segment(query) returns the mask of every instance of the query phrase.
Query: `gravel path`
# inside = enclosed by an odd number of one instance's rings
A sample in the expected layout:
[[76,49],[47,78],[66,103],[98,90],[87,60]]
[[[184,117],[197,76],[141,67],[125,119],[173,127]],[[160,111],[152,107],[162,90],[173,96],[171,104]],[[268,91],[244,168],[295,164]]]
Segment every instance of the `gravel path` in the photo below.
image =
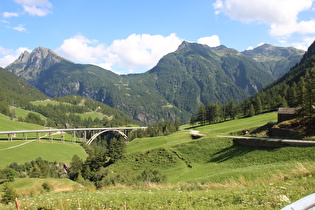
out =
[[31,140],[26,142],[25,142],[21,144],[14,146],[2,149],[0,149],[0,151],[8,150],[11,149],[19,147],[25,145],[34,141],[36,140]]

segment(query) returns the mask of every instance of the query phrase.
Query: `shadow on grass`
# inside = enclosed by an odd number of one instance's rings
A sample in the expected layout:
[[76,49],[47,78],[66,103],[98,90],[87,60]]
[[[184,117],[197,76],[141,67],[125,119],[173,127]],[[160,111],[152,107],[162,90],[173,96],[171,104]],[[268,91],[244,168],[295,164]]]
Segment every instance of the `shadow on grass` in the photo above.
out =
[[233,145],[222,150],[212,155],[210,160],[207,162],[219,162],[217,163],[223,162],[236,157],[242,156],[254,151],[261,150],[273,151],[274,150],[278,148],[258,148],[246,146],[239,145],[237,144],[233,144]]

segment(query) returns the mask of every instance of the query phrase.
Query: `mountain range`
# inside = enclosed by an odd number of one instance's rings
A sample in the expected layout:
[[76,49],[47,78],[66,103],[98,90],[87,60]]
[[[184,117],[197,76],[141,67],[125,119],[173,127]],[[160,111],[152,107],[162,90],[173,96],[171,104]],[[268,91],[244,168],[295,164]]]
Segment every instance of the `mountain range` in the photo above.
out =
[[265,44],[252,50],[242,52],[223,46],[213,47],[184,41],[177,50],[164,56],[155,67],[142,74],[119,75],[97,66],[86,64],[77,64],[63,58],[50,49],[39,47],[31,52],[23,52],[18,59],[6,68],[31,84],[50,97],[59,97],[69,95],[78,95],[99,101],[124,112],[136,120],[149,124],[162,120],[170,120],[179,119],[183,122],[187,122],[191,115],[196,112],[200,103],[206,104],[219,102],[225,104],[232,100],[239,102],[258,92],[262,88],[271,83],[289,71],[292,66],[300,61],[305,51],[292,48],[277,47]]
[[[260,95],[266,95],[264,96],[273,95],[279,95],[288,99],[289,100],[290,96],[285,96],[289,94],[288,93],[285,86],[291,87],[291,89],[294,85],[296,90],[302,87],[296,87],[300,80],[307,81],[308,77],[307,74],[314,70],[315,64],[315,40],[309,47],[308,49],[304,54],[300,61],[293,66],[289,72],[288,72],[280,78],[265,87],[260,91]],[[313,92],[314,90],[314,85],[312,90]]]

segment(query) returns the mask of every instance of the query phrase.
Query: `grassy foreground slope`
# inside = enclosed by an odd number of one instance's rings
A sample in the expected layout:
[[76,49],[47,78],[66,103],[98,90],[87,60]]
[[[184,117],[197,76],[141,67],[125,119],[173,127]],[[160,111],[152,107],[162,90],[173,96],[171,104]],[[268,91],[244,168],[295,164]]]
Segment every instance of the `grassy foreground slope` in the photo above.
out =
[[248,118],[240,119],[223,123],[191,128],[199,131],[207,136],[196,140],[191,139],[190,130],[183,130],[168,136],[149,138],[135,139],[127,145],[126,154],[122,160],[111,166],[113,172],[121,173],[138,174],[148,168],[155,169],[166,175],[169,183],[192,182],[204,183],[213,182],[223,182],[232,179],[242,177],[249,179],[256,179],[260,177],[270,176],[280,170],[284,170],[289,167],[294,166],[299,162],[306,162],[315,160],[315,149],[311,147],[256,148],[249,147],[233,144],[232,139],[218,138],[217,135],[228,135],[242,130],[261,126],[269,122],[276,121],[276,113],[270,113]]
[[[127,145],[125,157],[110,167],[112,174],[119,174],[122,179],[134,176],[145,169],[150,168],[156,169],[166,175],[169,183],[161,184],[152,184],[140,186],[128,186],[118,185],[95,191],[94,189],[85,190],[71,181],[49,179],[45,180],[36,179],[16,180],[12,185],[20,194],[20,207],[26,209],[173,209],[280,209],[292,202],[314,192],[315,163],[315,148],[300,148],[290,147],[274,149],[260,149],[234,145],[231,140],[217,137],[217,135],[226,135],[246,128],[257,127],[276,119],[276,112],[214,125],[192,128],[208,136],[195,140],[191,139],[189,130],[182,130],[171,135],[162,137],[135,139]],[[53,192],[49,193],[43,192],[41,185],[44,181],[54,186]],[[14,209],[14,203],[7,205],[0,204],[0,209]],[[62,192],[58,186],[68,187],[73,192]]]
[[[188,130],[183,130],[168,136],[151,138],[135,139],[127,145],[125,157],[110,167],[113,174],[118,174],[122,177],[126,174],[125,178],[131,177],[147,168],[157,169],[167,176],[169,183],[161,184],[152,184],[141,186],[127,186],[117,185],[101,190],[81,190],[77,188],[74,192],[47,193],[27,198],[20,198],[20,206],[29,209],[119,209],[233,209],[280,209],[292,202],[314,192],[315,166],[315,148],[301,148],[289,147],[276,149],[252,148],[235,145],[228,139],[217,138],[217,135],[228,134],[247,128],[260,126],[268,122],[276,120],[276,113],[270,113],[251,118],[243,119],[212,125],[193,128],[208,136],[192,141]],[[12,185],[20,191],[25,189],[25,185],[19,187],[21,180]],[[5,206],[0,204],[1,209],[12,209],[14,204]]]

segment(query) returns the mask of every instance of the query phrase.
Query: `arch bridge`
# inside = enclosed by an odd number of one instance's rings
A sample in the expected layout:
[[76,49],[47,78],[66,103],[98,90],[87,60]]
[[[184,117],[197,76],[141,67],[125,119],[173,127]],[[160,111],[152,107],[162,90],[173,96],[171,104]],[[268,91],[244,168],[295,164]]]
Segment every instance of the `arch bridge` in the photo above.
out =
[[[83,141],[88,145],[89,145],[100,135],[106,132],[113,131],[113,132],[117,132],[126,139],[128,138],[126,134],[122,131],[131,130],[137,130],[141,129],[144,130],[148,128],[146,127],[110,127],[108,128],[82,128],[60,129],[54,129],[32,130],[28,130],[6,131],[0,131],[0,135],[4,134],[8,135],[8,141],[12,141],[14,137],[18,134],[23,134],[23,140],[27,140],[27,134],[30,133],[35,133],[36,135],[36,139],[39,140],[44,137],[49,136],[50,141],[53,141],[53,135],[56,134],[61,134],[61,140],[64,141],[64,136],[65,132],[72,132],[72,142],[76,142],[76,132],[84,131],[83,137]],[[87,131],[92,131],[93,135],[87,140]],[[40,136],[40,133],[47,133],[43,136]]]

